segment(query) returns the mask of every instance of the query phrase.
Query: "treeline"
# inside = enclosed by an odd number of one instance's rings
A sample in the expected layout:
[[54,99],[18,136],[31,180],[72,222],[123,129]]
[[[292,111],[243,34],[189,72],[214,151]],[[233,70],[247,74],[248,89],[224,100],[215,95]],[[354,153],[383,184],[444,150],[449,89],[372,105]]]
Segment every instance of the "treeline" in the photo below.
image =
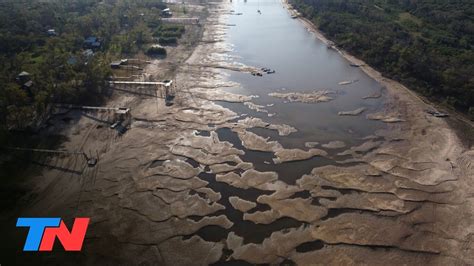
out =
[[[98,104],[102,101],[107,90],[107,80],[111,74],[109,63],[113,60],[143,51],[157,40],[153,36],[161,26],[160,21],[162,11],[167,6],[159,0],[55,0],[48,1],[31,0],[27,1],[9,1],[0,3],[0,130],[29,128],[41,120],[51,103]],[[89,38],[91,42],[85,42]]]
[[307,18],[313,21],[319,28],[323,32],[340,47],[359,57],[382,72],[386,76],[399,81],[408,87],[430,98],[467,113],[474,119],[474,0],[440,1],[394,0],[290,0],[291,4],[296,8]]

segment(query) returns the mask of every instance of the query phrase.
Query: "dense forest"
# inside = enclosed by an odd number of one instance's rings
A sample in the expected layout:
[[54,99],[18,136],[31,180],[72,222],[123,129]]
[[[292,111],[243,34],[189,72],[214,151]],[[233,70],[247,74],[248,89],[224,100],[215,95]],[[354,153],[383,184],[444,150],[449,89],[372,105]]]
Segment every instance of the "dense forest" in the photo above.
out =
[[49,1],[29,0],[27,1],[1,1],[0,6],[0,135],[12,129],[26,129],[34,127],[43,120],[51,103],[98,104],[103,100],[107,87],[107,81],[111,73],[110,62],[147,49],[154,43],[175,43],[184,30],[183,26],[163,26],[160,20],[166,5],[160,0],[53,0]]
[[439,1],[429,0],[293,0],[289,2],[340,47],[357,56],[379,70],[386,76],[399,81],[408,87],[434,100],[467,113],[474,119],[474,1],[470,0]]

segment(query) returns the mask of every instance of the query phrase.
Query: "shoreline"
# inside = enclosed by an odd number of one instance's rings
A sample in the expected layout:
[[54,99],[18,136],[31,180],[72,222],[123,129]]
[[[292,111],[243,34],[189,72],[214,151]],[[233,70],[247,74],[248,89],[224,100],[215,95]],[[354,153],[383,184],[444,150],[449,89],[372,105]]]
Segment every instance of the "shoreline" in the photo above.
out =
[[[388,97],[384,112],[400,114],[405,121],[401,123],[389,124],[386,130],[380,131],[381,135],[398,141],[383,143],[371,156],[365,156],[364,161],[384,172],[403,177],[413,182],[435,187],[442,186],[446,182],[453,186],[449,196],[454,203],[446,203],[446,210],[433,210],[431,215],[423,214],[433,225],[429,232],[444,242],[443,247],[439,248],[439,257],[433,263],[445,264],[446,257],[459,259],[458,263],[465,263],[470,264],[474,262],[474,258],[469,250],[473,248],[471,237],[474,231],[474,206],[472,198],[464,199],[467,195],[474,193],[472,187],[474,183],[474,168],[471,162],[474,161],[474,149],[470,139],[463,139],[462,128],[451,127],[456,123],[463,123],[473,131],[473,122],[466,119],[463,115],[450,111],[451,117],[447,119],[437,118],[427,114],[425,110],[433,105],[435,109],[438,105],[429,101],[408,88],[399,82],[383,77],[381,73],[354,56],[340,49],[335,50],[350,63],[360,65],[361,70],[376,81],[387,88]],[[298,20],[321,41],[327,45],[331,43],[313,23],[300,15]],[[435,164],[426,173],[420,176],[413,169],[405,173],[395,168],[405,168],[406,164],[415,166],[419,162],[429,162]],[[408,247],[416,247],[418,241],[426,241],[422,235]],[[290,10],[290,6],[286,0],[281,0],[285,9]],[[393,162],[387,159],[394,155]],[[466,247],[461,250],[460,246]]]
[[[440,109],[449,113],[451,117],[446,119],[456,119],[461,121],[472,128],[474,128],[474,121],[470,121],[465,115],[455,110],[449,109],[436,103],[432,102],[425,97],[411,90],[407,87],[399,82],[383,76],[382,73],[372,67],[362,60],[342,49],[335,47],[333,49],[350,63],[358,65],[363,72],[376,81],[387,88],[391,94],[404,93],[409,93],[414,98],[418,100],[420,104]],[[332,41],[327,38],[317,27],[314,23],[300,14],[297,18],[304,26],[307,30],[311,32],[322,42],[327,45],[331,45]],[[283,7],[290,12],[293,9],[287,0],[282,0]],[[457,132],[457,127],[452,129]]]

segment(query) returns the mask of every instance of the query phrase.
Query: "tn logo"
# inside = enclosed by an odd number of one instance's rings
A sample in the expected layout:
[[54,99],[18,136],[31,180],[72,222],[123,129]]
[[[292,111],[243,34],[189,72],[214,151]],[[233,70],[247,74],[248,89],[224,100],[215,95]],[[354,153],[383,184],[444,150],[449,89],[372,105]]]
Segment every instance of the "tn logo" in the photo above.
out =
[[56,237],[60,242],[66,251],[81,251],[90,218],[75,218],[75,220],[71,231],[69,231],[62,219],[57,217],[53,218],[18,218],[16,227],[29,227],[29,231],[26,240],[23,251],[52,251]]

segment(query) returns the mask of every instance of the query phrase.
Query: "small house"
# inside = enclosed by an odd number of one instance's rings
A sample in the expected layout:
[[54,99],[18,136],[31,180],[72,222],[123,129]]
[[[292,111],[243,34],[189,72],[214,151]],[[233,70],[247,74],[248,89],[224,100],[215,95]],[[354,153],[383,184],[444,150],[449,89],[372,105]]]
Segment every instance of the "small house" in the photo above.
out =
[[93,56],[94,54],[93,50],[91,49],[86,49],[86,50],[82,52],[82,55],[86,58],[88,59],[89,58]]
[[21,87],[25,92],[26,90],[27,95],[31,98],[33,97],[33,91],[32,89],[34,85],[34,82],[30,79],[23,83],[20,83]]
[[118,61],[113,61],[110,65],[112,69],[119,69],[121,65],[122,66],[127,65],[128,63],[128,59],[122,59]]
[[101,46],[101,44],[98,38],[93,36],[90,36],[84,40],[84,47],[90,49],[100,48]]
[[164,17],[170,17],[172,16],[172,12],[171,12],[170,8],[165,8],[167,9],[163,9],[161,12],[161,15]]
[[26,83],[26,82],[31,80],[31,76],[30,73],[26,72],[27,71],[22,71],[22,72],[18,74],[16,80],[19,84],[23,84]]
[[51,37],[56,36],[58,35],[55,30],[56,29],[51,29],[47,30],[47,35]]
[[27,93],[30,98],[33,97],[32,89],[34,84],[34,82],[32,81],[30,73],[26,72],[27,71],[22,71],[22,72],[18,74],[16,80],[18,84],[21,88],[22,89]]
[[30,80],[26,82],[22,85],[23,90],[24,89],[29,90],[33,87],[33,82],[34,81]]
[[112,69],[120,69],[120,67],[122,64],[122,62],[120,61],[112,61],[110,65]]

